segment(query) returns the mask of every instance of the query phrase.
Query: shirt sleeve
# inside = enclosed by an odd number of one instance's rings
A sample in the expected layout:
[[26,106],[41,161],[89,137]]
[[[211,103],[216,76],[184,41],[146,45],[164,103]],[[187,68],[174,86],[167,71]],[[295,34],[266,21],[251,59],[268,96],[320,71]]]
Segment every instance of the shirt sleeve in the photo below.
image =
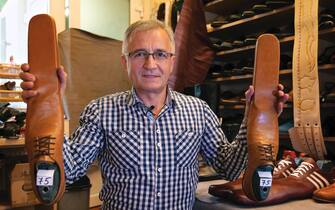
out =
[[241,125],[238,133],[234,140],[230,143],[222,131],[220,123],[217,117],[205,102],[204,109],[205,127],[202,141],[201,146],[201,153],[204,158],[208,164],[214,168],[214,170],[228,180],[233,180],[237,179],[243,170],[246,166],[247,162],[247,148],[246,129],[246,125],[244,120]]
[[87,169],[91,163],[95,160],[104,144],[104,135],[101,128],[99,112],[98,106],[96,101],[92,101],[83,111],[80,116],[79,122],[79,126],[69,139],[64,139],[63,150],[64,162],[66,181],[68,183],[72,183],[80,178],[86,174]]

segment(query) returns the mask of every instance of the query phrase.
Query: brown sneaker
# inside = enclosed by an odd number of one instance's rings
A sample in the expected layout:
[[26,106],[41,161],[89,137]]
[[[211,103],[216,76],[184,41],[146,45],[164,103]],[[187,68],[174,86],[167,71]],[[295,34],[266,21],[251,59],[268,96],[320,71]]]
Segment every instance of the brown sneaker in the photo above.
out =
[[59,65],[58,60],[56,27],[54,21],[49,15],[41,14],[33,17],[29,22],[28,37],[28,60],[30,67],[30,71],[36,78],[33,89],[38,91],[38,95],[28,100],[27,109],[25,138],[28,157],[31,168],[33,190],[40,201],[44,204],[50,205],[58,201],[63,195],[65,188],[64,166],[62,152],[62,148],[64,136],[64,114],[63,112],[59,81],[57,76],[56,69]]
[[292,200],[301,199],[311,198],[315,190],[320,189],[329,185],[329,180],[331,180],[331,174],[321,172],[321,171],[315,162],[312,158],[306,158],[288,177],[280,179],[274,179],[272,185],[271,190],[267,199],[262,201],[256,202],[252,200],[248,199],[248,197],[244,195],[242,190],[235,191],[233,196],[231,197],[232,201],[242,205],[255,206],[260,206],[276,204],[281,203]]
[[294,160],[290,158],[286,158],[288,159],[283,159],[279,161],[276,167],[274,168],[273,179],[284,178],[289,176],[297,167],[297,166]]
[[[242,178],[238,178],[237,180],[217,185],[210,185],[208,191],[211,195],[222,198],[229,198],[233,195],[234,191],[241,190],[242,188]],[[277,179],[284,178],[288,176],[294,171],[297,166],[293,159],[289,158],[285,159],[283,159],[279,161],[276,167],[274,168],[273,179]]]

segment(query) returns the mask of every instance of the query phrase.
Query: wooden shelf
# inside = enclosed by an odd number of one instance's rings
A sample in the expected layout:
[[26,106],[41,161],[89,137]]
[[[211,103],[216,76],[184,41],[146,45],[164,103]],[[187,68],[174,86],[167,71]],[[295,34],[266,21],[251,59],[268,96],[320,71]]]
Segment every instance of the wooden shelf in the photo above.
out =
[[21,137],[17,139],[10,139],[0,138],[0,149],[8,148],[12,148],[23,147],[25,146],[25,139],[22,137]]
[[[224,104],[220,103],[219,108],[219,109],[228,110],[226,111],[234,109],[232,110],[244,109],[245,107],[245,102],[238,103],[234,102],[236,103],[230,103],[232,104],[226,103]],[[335,103],[320,103],[320,107],[323,108],[335,108]],[[292,103],[286,103],[284,106],[285,109],[292,109],[293,107]]]
[[[230,50],[222,51],[218,52],[216,58],[217,60],[221,61],[225,61],[230,60],[228,61],[234,60],[238,60],[242,57],[246,57],[246,56],[250,57],[254,56],[255,46],[256,45],[251,45],[247,46]],[[289,37],[285,37],[279,40],[280,42],[280,49],[281,51],[285,51],[293,46],[294,36],[287,36]]]
[[[251,80],[253,77],[253,75],[249,74],[245,75],[237,76],[226,77],[222,77],[214,79],[208,80],[204,83],[219,83],[228,81],[245,80]],[[335,69],[335,64],[323,64],[325,65],[321,65],[318,67],[319,71],[327,72],[328,71],[334,71]],[[292,70],[290,69],[283,69],[285,70],[280,70],[280,76],[291,76],[292,72]]]
[[[205,11],[217,14],[223,16],[227,16],[234,13],[240,13],[245,10],[252,8],[253,5],[264,2],[264,0],[215,0],[211,2],[210,2],[205,5]],[[320,0],[319,3],[320,6],[329,9],[334,9],[335,7],[334,0]]]
[[0,102],[23,102],[23,99],[21,98],[17,98],[5,97],[7,98],[3,97],[0,97]]
[[230,15],[231,14],[237,11],[242,11],[250,8],[257,3],[263,2],[263,0],[220,0],[216,0],[211,2],[210,2],[205,5],[205,11],[218,14],[224,16]]
[[18,74],[4,73],[0,73],[0,78],[3,79],[20,79],[19,75]]
[[[248,46],[247,46],[230,50],[221,51],[217,52],[216,60],[219,61],[225,61],[238,60],[242,57],[248,56],[249,57],[254,56],[255,46],[256,45],[250,45]],[[280,50],[283,52],[293,48],[294,40],[294,36],[290,36],[279,39],[280,43]],[[333,28],[327,29],[320,31],[319,32],[319,38],[325,40],[329,41],[332,40],[334,41],[335,31],[335,27]]]
[[265,13],[259,14],[249,18],[243,19],[226,24],[225,24],[218,28],[208,28],[208,32],[210,37],[214,37],[219,38],[223,40],[232,39],[239,37],[243,35],[247,35],[264,30],[264,26],[271,26],[271,28],[281,26],[291,22],[294,16],[294,5],[289,6],[273,10]]

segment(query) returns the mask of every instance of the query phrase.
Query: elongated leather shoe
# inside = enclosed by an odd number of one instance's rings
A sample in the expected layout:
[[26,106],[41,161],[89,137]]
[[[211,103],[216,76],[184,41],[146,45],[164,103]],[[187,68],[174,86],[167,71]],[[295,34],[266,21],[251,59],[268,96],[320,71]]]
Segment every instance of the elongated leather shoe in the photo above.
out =
[[251,200],[244,194],[242,190],[236,190],[230,198],[232,201],[242,205],[253,206],[260,206],[271,205],[281,203],[292,200],[301,199],[311,198],[314,191],[320,189],[329,185],[331,180],[334,175],[332,171],[326,173],[321,171],[313,159],[307,158],[291,173],[288,177],[280,179],[274,179],[273,181],[271,190],[267,199],[262,201],[255,201]]
[[313,199],[319,202],[335,203],[335,183],[332,184],[324,188],[317,190],[313,193]]
[[27,151],[31,169],[33,189],[37,197],[43,204],[50,205],[58,201],[63,195],[65,188],[64,166],[62,152],[62,147],[64,135],[64,116],[60,92],[60,87],[56,69],[59,65],[58,60],[56,28],[54,20],[49,16],[45,14],[41,14],[33,17],[29,22],[28,37],[28,60],[30,67],[30,72],[35,75],[36,79],[33,89],[38,91],[38,95],[30,99],[27,104],[26,131],[25,136]]
[[255,90],[253,98],[250,105],[250,109],[248,114],[247,131],[248,153],[248,161],[247,168],[244,174],[242,184],[243,190],[250,199],[257,201],[265,200],[267,197],[271,187],[273,169],[274,169],[274,158],[277,153],[279,141],[278,122],[278,114],[275,107],[276,107],[277,99],[274,95],[278,88],[280,55],[279,42],[275,36],[270,34],[263,34],[258,39],[256,44],[255,61],[255,68],[253,79],[253,85]]
[[[233,195],[234,191],[241,190],[242,188],[242,178],[238,178],[240,179],[223,184],[216,185],[212,185],[210,186],[208,191],[211,195],[222,198],[229,198]],[[289,158],[281,160],[280,160],[275,168],[274,167],[273,179],[277,179],[284,178],[290,175],[296,168],[297,167],[293,159]]]

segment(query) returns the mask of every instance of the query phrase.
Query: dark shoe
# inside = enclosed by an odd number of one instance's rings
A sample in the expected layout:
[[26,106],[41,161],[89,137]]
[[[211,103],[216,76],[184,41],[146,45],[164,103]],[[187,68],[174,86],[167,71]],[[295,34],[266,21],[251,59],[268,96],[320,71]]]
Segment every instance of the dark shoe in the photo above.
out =
[[1,85],[0,84],[0,89],[3,90],[14,90],[15,88],[16,82],[14,81],[9,81],[5,83]]
[[319,30],[325,30],[326,29],[333,28],[335,24],[334,21],[326,21],[319,23]]
[[331,10],[326,9],[326,10],[321,11],[319,15],[319,22],[322,23],[320,22],[331,21],[335,21],[335,12]]
[[231,43],[227,41],[218,41],[215,43],[213,43],[213,48],[218,51],[227,50],[233,49],[233,47],[232,43]]
[[313,193],[313,199],[319,202],[335,203],[335,183],[324,188],[317,190]]
[[331,63],[331,58],[334,54],[335,56],[335,46],[329,46],[328,48],[327,46],[318,58],[318,62],[319,66],[321,64],[327,64]]
[[230,16],[229,14],[228,21],[230,22],[234,22],[239,20],[243,18],[242,17],[240,14],[231,14]]
[[244,45],[246,46],[251,45],[255,45],[257,41],[257,38],[255,36],[251,36],[244,39]]
[[271,11],[273,9],[269,8],[266,4],[257,4],[252,7],[252,11],[253,11],[257,14],[259,14]]
[[251,10],[245,10],[247,11],[243,11],[241,16],[243,17],[241,18],[247,18],[251,17],[255,15],[255,12]]
[[225,24],[229,23],[229,21],[225,20],[215,20],[217,21],[212,21],[214,22],[210,23],[211,27],[216,28],[220,27]]

